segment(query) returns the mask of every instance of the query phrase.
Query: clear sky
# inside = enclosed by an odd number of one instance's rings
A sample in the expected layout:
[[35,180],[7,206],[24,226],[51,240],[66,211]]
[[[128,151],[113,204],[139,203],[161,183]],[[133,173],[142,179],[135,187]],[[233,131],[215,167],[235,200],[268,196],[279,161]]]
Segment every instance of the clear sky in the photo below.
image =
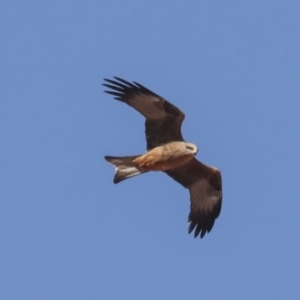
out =
[[[57,299],[210,299],[250,299],[300,299],[300,48],[300,1],[253,0],[249,1],[144,1],[0,1],[0,142],[0,299]],[[104,155],[131,155],[145,152],[144,119],[137,112],[103,93],[103,79],[114,76],[137,81],[178,106],[187,115],[182,130],[186,140],[199,145],[198,159],[222,170],[224,196],[222,211],[212,231],[201,240],[188,235],[189,196],[187,191],[163,173],[144,174],[116,185],[112,183],[114,168],[102,159]]]

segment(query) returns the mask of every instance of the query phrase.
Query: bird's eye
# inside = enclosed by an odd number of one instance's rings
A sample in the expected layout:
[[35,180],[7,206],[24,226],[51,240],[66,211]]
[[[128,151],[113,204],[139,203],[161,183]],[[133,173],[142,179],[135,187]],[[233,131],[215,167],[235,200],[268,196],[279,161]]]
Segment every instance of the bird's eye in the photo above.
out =
[[186,146],[186,148],[192,151],[194,150],[194,148],[190,146]]

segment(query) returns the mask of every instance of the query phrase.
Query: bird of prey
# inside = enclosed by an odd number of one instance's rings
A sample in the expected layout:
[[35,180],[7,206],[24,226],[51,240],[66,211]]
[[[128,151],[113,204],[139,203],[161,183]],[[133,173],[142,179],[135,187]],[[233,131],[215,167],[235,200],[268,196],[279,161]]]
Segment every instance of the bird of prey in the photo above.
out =
[[145,125],[145,130],[147,146],[147,152],[142,155],[119,157],[105,156],[106,160],[115,166],[114,184],[126,179],[149,171],[163,171],[184,187],[188,189],[190,194],[190,213],[188,217],[189,226],[188,233],[191,233],[194,229],[194,237],[200,236],[202,239],[205,234],[210,232],[214,224],[215,220],[220,214],[222,202],[222,181],[220,171],[216,168],[203,164],[195,158],[198,149],[195,144],[185,142],[182,136],[181,130],[181,126],[185,116],[183,112],[166,100],[140,84],[136,82],[131,83],[114,76],[114,80],[108,79],[103,79],[107,82],[102,85],[110,89],[105,92],[114,96],[116,100],[123,102],[132,107],[140,113],[146,118]]

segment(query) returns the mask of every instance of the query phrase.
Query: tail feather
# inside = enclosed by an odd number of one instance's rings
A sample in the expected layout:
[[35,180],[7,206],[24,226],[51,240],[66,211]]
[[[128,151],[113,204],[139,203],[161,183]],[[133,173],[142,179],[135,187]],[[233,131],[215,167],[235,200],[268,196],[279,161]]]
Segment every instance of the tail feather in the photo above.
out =
[[106,161],[107,161],[115,166],[115,173],[113,183],[117,183],[128,178],[147,172],[147,171],[137,168],[132,162],[135,158],[139,157],[141,155],[138,155],[134,156],[118,157],[106,156],[104,157]]

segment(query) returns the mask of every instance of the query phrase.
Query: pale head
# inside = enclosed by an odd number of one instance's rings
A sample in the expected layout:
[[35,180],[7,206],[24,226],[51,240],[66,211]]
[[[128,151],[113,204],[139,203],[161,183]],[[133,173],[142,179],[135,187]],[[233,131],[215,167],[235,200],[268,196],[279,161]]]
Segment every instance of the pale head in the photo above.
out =
[[198,151],[198,149],[196,145],[192,143],[185,143],[186,149],[186,150],[188,153],[192,153],[192,154],[196,155]]

